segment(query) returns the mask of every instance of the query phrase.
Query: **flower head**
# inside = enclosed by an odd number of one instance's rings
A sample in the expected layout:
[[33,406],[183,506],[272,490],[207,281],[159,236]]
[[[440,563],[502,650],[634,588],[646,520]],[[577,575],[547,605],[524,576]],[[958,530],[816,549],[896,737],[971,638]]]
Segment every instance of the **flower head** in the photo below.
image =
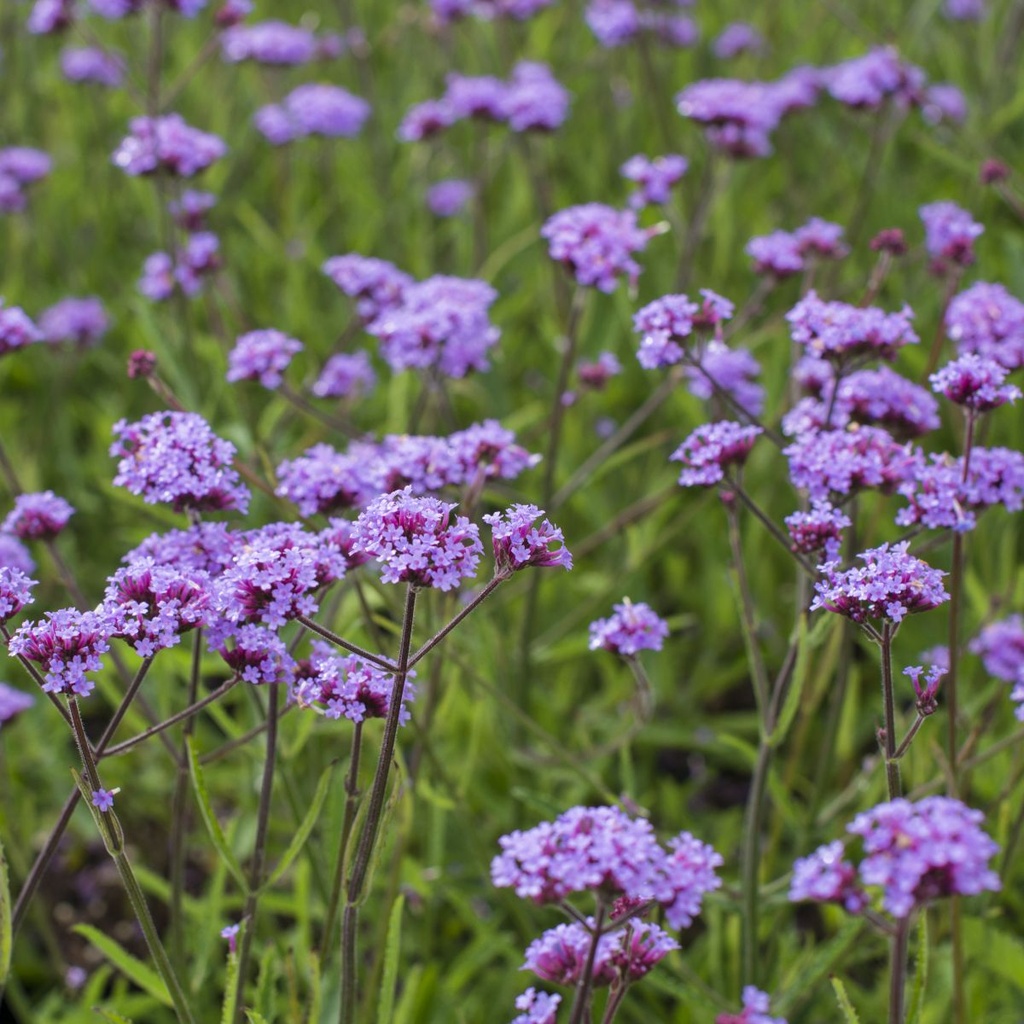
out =
[[953,402],[963,406],[975,413],[990,411],[1006,403],[1015,401],[1022,396],[1020,389],[1014,385],[1003,384],[1008,371],[998,363],[973,353],[966,353],[929,377],[934,390]]
[[609,293],[616,289],[619,276],[626,276],[634,285],[641,269],[633,258],[634,254],[643,251],[648,242],[648,233],[637,225],[635,212],[619,210],[599,203],[589,203],[560,210],[547,220],[541,230],[541,236],[548,240],[550,257],[568,268],[579,283]]
[[70,343],[79,348],[85,348],[96,344],[109,329],[109,320],[100,299],[93,297],[81,298],[66,298],[43,311],[39,317],[38,326],[44,340],[50,343]]
[[825,578],[815,584],[816,595],[810,609],[822,608],[844,615],[856,622],[882,619],[898,624],[907,614],[929,610],[948,600],[950,595],[943,589],[942,576],[947,575],[908,553],[909,541],[891,546],[886,544],[857,555],[866,564],[840,572],[837,561],[825,563],[821,568]]
[[180,115],[174,113],[156,117],[136,117],[130,123],[130,133],[121,143],[113,155],[113,163],[132,176],[151,174],[161,170],[180,177],[190,177],[200,172],[225,155],[227,148],[220,138],[189,126]]
[[797,902],[806,900],[838,903],[851,913],[860,913],[868,904],[868,898],[858,882],[855,867],[850,861],[844,859],[844,846],[840,839],[820,847],[813,854],[795,861],[789,895],[790,901]]
[[866,54],[840,63],[826,72],[827,89],[836,100],[855,109],[876,111],[887,99],[904,108],[919,102],[925,77],[921,69],[901,59],[893,46],[875,47]]
[[768,994],[751,985],[744,987],[742,995],[743,1009],[740,1014],[720,1014],[715,1019],[715,1024],[788,1024],[783,1018],[769,1016],[770,1003]]
[[642,337],[637,359],[644,368],[651,369],[672,365],[683,359],[684,351],[679,342],[688,338],[694,330],[694,317],[699,313],[700,307],[683,294],[663,296],[646,305],[635,314],[633,321],[634,331]]
[[286,96],[282,103],[262,107],[253,118],[258,130],[274,145],[281,145],[297,139],[312,136],[351,138],[358,135],[370,113],[370,104],[336,85],[308,83],[298,87]]
[[916,344],[919,340],[909,323],[914,314],[906,305],[899,313],[886,313],[874,307],[858,307],[839,302],[823,302],[812,289],[786,316],[793,341],[804,346],[816,356],[840,363],[863,357],[893,359],[900,348],[908,344]]
[[272,20],[248,25],[236,25],[221,33],[220,40],[223,59],[227,62],[236,63],[249,60],[267,65],[299,65],[309,63],[318,56],[317,40],[314,33],[304,28],[278,21]]
[[543,515],[543,511],[531,504],[513,504],[505,512],[486,515],[482,519],[492,527],[493,547],[497,573],[510,573],[528,566],[572,568],[572,556],[564,544],[563,532],[545,519],[537,526],[535,521]]
[[679,486],[711,486],[723,480],[725,469],[730,466],[740,466],[745,462],[758,436],[763,432],[760,427],[743,425],[732,421],[719,421],[700,426],[689,435],[670,457],[672,461],[682,462],[684,467],[679,478]]
[[661,650],[663,641],[669,634],[668,624],[661,618],[644,602],[633,603],[627,598],[621,603],[614,605],[614,614],[606,619],[599,619],[590,624],[589,646],[591,650],[603,649],[631,658],[641,650]]
[[277,683],[286,681],[293,677],[295,664],[284,643],[274,631],[261,625],[249,624],[238,628],[226,637],[222,637],[216,649],[227,664],[242,680],[254,684]]
[[386,311],[400,305],[406,288],[413,284],[412,278],[387,261],[353,253],[329,258],[323,265],[322,270],[346,295],[357,299],[357,312],[364,322],[372,321]]
[[67,501],[48,490],[43,492],[18,495],[15,499],[13,510],[7,515],[0,527],[0,532],[13,534],[22,540],[51,540],[61,533],[75,510]]
[[695,354],[693,363],[684,368],[690,393],[706,401],[712,400],[718,391],[724,392],[743,410],[751,416],[758,416],[762,412],[764,403],[764,388],[755,380],[761,371],[760,365],[751,353],[745,349],[731,349],[723,342],[711,339],[699,354]]
[[94,806],[101,812],[106,812],[112,809],[114,802],[114,793],[110,791],[101,788],[93,791],[91,795],[91,800]]
[[561,1000],[561,995],[539,992],[531,987],[515,999],[515,1009],[522,1011],[511,1022],[511,1024],[556,1024],[557,1011]]
[[339,352],[328,359],[312,389],[313,394],[321,398],[344,398],[362,394],[370,394],[376,383],[376,377],[368,355],[362,351],[349,354]]
[[948,335],[962,353],[974,353],[995,360],[1010,372],[1024,365],[1024,304],[999,284],[977,282],[954,297],[950,303],[945,316],[945,324]]
[[229,366],[226,379],[230,382],[257,380],[265,388],[272,390],[278,388],[282,382],[284,372],[289,366],[294,355],[303,349],[302,343],[278,330],[267,329],[248,332],[238,337],[235,346],[229,355]]
[[20,307],[5,305],[0,297],[0,355],[25,347],[30,344],[44,340],[42,333]]
[[636,190],[629,198],[629,206],[634,209],[652,205],[663,205],[669,201],[672,187],[680,181],[688,169],[688,160],[679,154],[669,154],[651,159],[639,153],[626,161],[620,168],[621,175],[638,186]]
[[922,206],[918,211],[925,228],[925,243],[929,256],[940,264],[947,262],[966,267],[975,261],[974,240],[984,232],[984,226],[973,221],[969,213],[950,201],[941,201]]
[[0,565],[0,623],[5,623],[20,612],[25,605],[31,602],[31,589],[37,585],[37,581],[31,579],[19,569],[6,565]]
[[9,649],[12,654],[21,656],[40,665],[44,674],[43,691],[87,697],[95,684],[85,673],[101,670],[102,664],[100,655],[108,650],[113,625],[104,611],[81,612],[69,608],[47,613],[45,620],[24,622],[10,639]]
[[475,190],[472,182],[462,179],[448,179],[436,183],[429,188],[427,194],[427,205],[429,209],[435,216],[444,218],[456,216],[464,210],[474,195]]
[[35,704],[34,698],[30,695],[7,685],[6,683],[0,682],[0,725],[12,721],[19,715]]
[[812,507],[809,511],[797,511],[786,517],[785,522],[792,544],[792,551],[803,554],[824,553],[826,561],[835,561],[839,555],[839,547],[843,530],[851,525],[851,519],[841,510],[834,507],[827,501],[819,499],[813,502]]

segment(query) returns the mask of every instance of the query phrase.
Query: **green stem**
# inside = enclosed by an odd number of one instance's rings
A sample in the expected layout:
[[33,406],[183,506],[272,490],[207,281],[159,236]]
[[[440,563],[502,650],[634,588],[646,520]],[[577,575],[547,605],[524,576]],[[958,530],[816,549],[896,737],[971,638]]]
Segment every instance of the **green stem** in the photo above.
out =
[[896,751],[895,702],[893,683],[891,652],[893,627],[890,622],[884,620],[880,637],[884,718],[884,748],[886,767],[886,776],[888,799],[893,800],[901,796],[902,790],[899,765],[895,757]]
[[597,949],[603,932],[603,926],[606,909],[604,903],[600,902],[598,907],[585,966],[576,987],[570,1017],[569,1024],[583,1024],[587,1009],[589,1007],[593,985],[593,970],[596,958]]
[[373,654],[349,642],[306,616],[300,615],[295,619],[308,629],[337,646],[342,648],[387,671],[394,672],[397,667],[395,663],[382,656]]

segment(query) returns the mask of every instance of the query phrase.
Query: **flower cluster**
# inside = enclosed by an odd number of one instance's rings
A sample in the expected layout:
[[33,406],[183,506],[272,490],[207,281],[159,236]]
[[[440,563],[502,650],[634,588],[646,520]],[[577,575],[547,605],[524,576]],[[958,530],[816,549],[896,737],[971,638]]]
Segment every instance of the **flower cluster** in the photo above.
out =
[[839,556],[839,549],[843,530],[851,525],[851,520],[842,510],[834,507],[827,500],[814,500],[810,511],[797,511],[786,517],[785,522],[792,544],[792,550],[797,553],[810,554],[823,551],[825,561],[835,561]]
[[539,992],[531,987],[515,999],[515,1009],[522,1011],[511,1022],[511,1024],[555,1024],[557,1013],[561,1000],[561,995]]
[[413,278],[401,271],[390,262],[372,257],[352,253],[329,258],[323,265],[322,270],[343,293],[357,300],[356,307],[360,318],[365,322],[373,321],[386,311],[400,305],[406,288],[413,284]]
[[1013,615],[1004,620],[994,622],[984,628],[969,646],[970,650],[981,657],[985,668],[993,677],[1015,684],[1009,697],[1016,703],[1015,714],[1018,720],[1024,721],[1024,619],[1019,615]]
[[232,464],[235,446],[216,436],[202,417],[195,413],[163,412],[150,414],[134,424],[121,419],[112,427],[116,439],[109,453],[120,460],[114,482],[115,486],[123,486],[149,503],[168,502],[175,511],[237,510],[244,513],[248,509],[249,491],[241,484]]
[[288,368],[294,355],[303,349],[302,343],[275,329],[250,331],[238,337],[234,348],[228,355],[229,364],[226,379],[230,382],[258,380],[263,387],[272,390],[278,388],[282,383],[284,371]]
[[1014,385],[1003,384],[1008,371],[997,362],[973,353],[966,353],[929,377],[934,390],[956,404],[961,405],[975,414],[992,410],[1021,397],[1021,390]]
[[649,35],[655,42],[678,47],[688,47],[694,45],[699,33],[696,25],[692,19],[684,15],[667,13],[655,1],[646,7],[639,7],[631,0],[590,0],[585,13],[586,22],[600,44],[608,49],[630,43],[642,33]]
[[760,365],[752,354],[745,349],[730,349],[721,341],[711,340],[700,353],[694,355],[692,363],[684,368],[690,393],[704,400],[712,400],[718,391],[725,392],[738,407],[751,416],[760,416],[764,405],[764,389],[755,379],[761,372]]
[[409,487],[379,497],[368,505],[355,522],[353,534],[356,549],[368,554],[377,560],[382,568],[381,580],[386,583],[405,583],[420,587],[432,587],[445,591],[457,588],[462,580],[475,574],[482,550],[478,528],[463,516],[452,521],[451,512],[456,506],[431,497],[415,497]]
[[758,274],[769,274],[780,280],[804,271],[811,257],[837,259],[845,256],[849,250],[842,241],[843,231],[842,226],[813,217],[809,222],[793,232],[777,230],[768,235],[750,238],[745,250],[754,262],[754,271]]
[[666,204],[670,197],[671,188],[681,180],[688,168],[688,160],[681,155],[671,154],[655,157],[653,160],[639,153],[626,161],[620,169],[621,176],[639,186],[629,197],[628,204],[632,209],[639,209],[646,206]]
[[977,282],[952,298],[945,315],[946,332],[962,354],[974,353],[997,362],[1010,372],[1024,366],[1024,303],[1012,295],[1000,284]]
[[846,830],[862,839],[864,856],[855,870],[852,863],[842,860],[842,843],[831,843],[796,864],[789,899],[840,902],[855,914],[870,904],[870,891],[881,889],[881,907],[896,918],[905,918],[934,899],[954,894],[971,895],[1002,888],[997,875],[986,866],[999,848],[979,826],[984,816],[951,797],[929,797],[916,802],[898,798],[858,815]]
[[25,347],[33,343],[43,340],[43,335],[32,321],[20,307],[5,305],[0,297],[0,355]]
[[35,563],[25,546],[15,536],[0,532],[0,567],[6,567],[19,570],[27,575],[35,571]]
[[444,218],[455,216],[464,210],[474,195],[475,189],[472,182],[462,179],[448,179],[436,183],[429,188],[426,197],[428,209],[436,216]]
[[430,6],[435,16],[441,24],[446,24],[471,16],[488,21],[500,18],[508,18],[519,21],[527,20],[543,9],[551,5],[554,0],[430,0]]
[[284,643],[274,630],[256,624],[248,624],[235,629],[228,637],[223,637],[215,648],[227,664],[243,681],[255,684],[279,683],[291,679],[294,674],[295,664]]
[[365,352],[359,351],[351,354],[339,353],[332,356],[328,359],[312,389],[313,394],[321,398],[346,398],[361,394],[369,394],[373,389],[376,382],[376,377],[368,356]]
[[122,56],[107,51],[98,47],[76,47],[63,50],[60,59],[62,75],[69,81],[91,83],[110,88],[118,88],[122,83],[125,72],[125,62]]
[[665,295],[646,305],[635,314],[633,321],[634,331],[642,337],[637,356],[640,363],[646,370],[673,365],[684,358],[684,350],[678,343],[689,337],[694,329],[694,319],[700,308],[684,294]]
[[0,623],[5,623],[20,612],[25,605],[31,602],[31,589],[37,585],[37,581],[31,579],[19,569],[8,565],[0,565]]
[[793,341],[804,346],[811,354],[841,364],[865,356],[892,360],[901,347],[920,341],[910,325],[913,314],[907,305],[898,313],[888,313],[873,307],[858,307],[835,301],[822,301],[812,289],[786,316]]
[[761,428],[729,421],[720,421],[703,425],[694,430],[672,454],[669,460],[682,462],[684,466],[678,481],[681,486],[711,486],[723,480],[725,468],[734,465],[740,466],[745,462],[758,436],[763,432]]
[[970,214],[952,202],[940,201],[920,207],[919,213],[925,229],[925,241],[927,252],[938,267],[943,267],[947,262],[960,266],[968,266],[975,261],[974,240],[984,232],[984,227],[973,221]]
[[157,117],[136,117],[130,123],[130,134],[124,138],[112,157],[114,164],[132,176],[151,174],[161,170],[180,177],[190,177],[200,172],[225,155],[227,148],[219,137],[190,127],[179,114],[169,114]]
[[902,60],[892,46],[873,48],[866,54],[843,62],[827,70],[825,77],[827,90],[833,98],[854,109],[875,111],[888,99],[903,108],[921,103],[925,76],[921,69]]
[[606,896],[614,894],[662,904],[672,928],[688,927],[700,909],[704,894],[721,886],[715,870],[723,860],[712,848],[685,832],[669,842],[669,853],[658,843],[648,820],[633,819],[615,807],[574,807],[555,820],[526,831],[516,831],[499,839],[502,853],[495,857],[490,868],[494,886],[513,888],[518,896],[539,903],[559,902],[572,893],[601,890]]
[[27,710],[35,703],[34,698],[30,695],[0,682],[0,725],[10,722],[20,714]]
[[305,28],[274,20],[246,25],[233,25],[220,35],[222,58],[231,64],[247,61],[270,65],[291,66],[306,64],[322,56],[328,58],[335,47],[332,40],[325,40],[327,47],[319,42],[313,32]]
[[254,122],[258,130],[272,145],[282,145],[307,136],[339,137],[350,138],[358,135],[370,113],[370,104],[336,85],[308,83],[295,88],[281,103],[264,106],[255,113]]
[[719,1014],[715,1019],[715,1024],[787,1024],[784,1018],[769,1016],[770,1002],[768,994],[751,985],[744,987],[742,994],[743,1011],[739,1014]]
[[644,602],[633,603],[627,597],[623,602],[614,605],[614,614],[607,619],[599,619],[591,623],[589,629],[589,646],[591,650],[603,649],[627,657],[632,657],[642,650],[661,650],[663,642],[669,632],[668,624]]
[[13,510],[7,515],[0,527],[0,532],[12,534],[23,540],[51,540],[61,533],[75,510],[67,501],[48,490],[44,492],[21,494],[15,498]]
[[95,684],[85,673],[101,670],[102,666],[100,655],[108,650],[113,628],[108,615],[102,611],[81,612],[70,608],[46,613],[45,620],[24,622],[10,639],[8,647],[11,654],[25,658],[40,665],[44,676],[43,691],[87,697]]
[[887,544],[858,554],[864,565],[841,572],[837,561],[823,563],[821,570],[825,578],[815,584],[816,595],[810,609],[822,608],[846,616],[856,622],[884,619],[897,624],[908,614],[932,609],[948,600],[950,595],[943,588],[942,577],[946,574],[908,553],[909,541],[891,546]]
[[28,147],[18,147],[0,148],[0,213],[19,213],[27,207],[26,187],[49,174],[52,164],[50,157],[45,152]]
[[166,301],[174,294],[175,288],[179,288],[182,294],[190,297],[199,293],[207,277],[221,266],[219,238],[211,232],[201,231],[187,235],[184,245],[176,250],[173,256],[163,251],[155,252],[146,258],[138,285],[139,292],[154,302]]
[[484,521],[492,527],[492,542],[497,574],[508,574],[528,566],[572,568],[572,555],[565,546],[562,531],[545,518],[538,526],[535,521],[543,515],[543,511],[531,504],[514,504],[503,513],[488,514],[483,517]]
[[734,22],[727,25],[716,38],[713,44],[714,55],[720,59],[732,59],[744,53],[757,53],[764,49],[764,40],[760,33],[749,23],[741,22]]
[[609,293],[615,290],[620,276],[627,277],[631,286],[635,284],[641,268],[633,258],[633,254],[644,251],[650,233],[639,227],[633,210],[621,210],[599,203],[589,203],[560,210],[547,220],[540,231],[549,244],[549,254],[552,259],[565,265],[581,285],[593,287]]
[[80,349],[96,345],[109,328],[109,320],[100,299],[95,297],[80,298],[68,297],[44,310],[38,317],[38,326],[44,340],[49,343],[69,343]]

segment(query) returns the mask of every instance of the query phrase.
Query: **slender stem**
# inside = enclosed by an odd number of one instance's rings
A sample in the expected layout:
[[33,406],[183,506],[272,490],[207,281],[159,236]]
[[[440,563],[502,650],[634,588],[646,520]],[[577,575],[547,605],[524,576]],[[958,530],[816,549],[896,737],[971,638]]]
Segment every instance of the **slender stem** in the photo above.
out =
[[236,982],[235,1005],[235,1024],[242,1020],[244,1009],[244,991],[253,935],[255,931],[255,917],[264,867],[276,755],[277,725],[279,708],[280,684],[270,684],[267,711],[266,750],[257,819],[257,825],[248,892],[243,913],[245,924],[240,945]]
[[603,931],[603,927],[606,910],[604,903],[600,902],[598,907],[585,966],[576,987],[570,1016],[569,1024],[583,1024],[587,1009],[589,1005],[593,986],[593,971],[598,947]]
[[415,654],[409,658],[408,667],[412,668],[427,654],[443,641],[446,636],[453,630],[496,590],[498,586],[509,578],[509,573],[497,573],[475,597],[465,606],[440,630],[417,650]]
[[793,550],[791,541],[774,522],[770,520],[760,507],[749,495],[742,486],[738,478],[734,477],[727,477],[727,483],[729,488],[755,516],[768,531],[771,536],[782,545],[787,552],[792,556],[807,577],[815,580],[818,575],[817,571],[800,555]]
[[77,697],[69,695],[67,699],[76,745],[91,789],[96,790],[101,788],[94,752],[85,730]]
[[769,762],[772,750],[764,736],[760,744],[748,795],[744,819],[744,831],[741,850],[742,914],[742,977],[744,985],[756,985],[758,980],[759,877],[760,855],[761,812],[767,780]]
[[23,490],[16,472],[8,456],[2,442],[0,442],[0,473],[3,477],[11,496],[16,497],[21,494]]
[[682,292],[686,290],[693,270],[694,261],[700,244],[711,208],[716,188],[717,155],[713,149],[709,149],[698,188],[698,193],[685,237],[676,279],[676,290]]
[[908,947],[908,917],[897,920],[891,942],[891,966],[889,1011],[888,1024],[904,1024],[904,1000]]
[[937,321],[936,330],[932,343],[927,364],[923,376],[924,383],[936,369],[938,365],[943,344],[946,338],[946,313],[950,303],[957,290],[962,273],[962,268],[956,267],[949,272],[944,292],[940,312]]
[[349,768],[344,785],[346,797],[334,875],[323,927],[323,947],[320,952],[321,963],[330,956],[337,913],[343,882],[348,846],[359,798],[358,780],[362,738],[363,722],[357,722],[354,726]]
[[895,704],[893,683],[891,652],[893,629],[891,622],[884,621],[882,626],[881,641],[881,656],[883,697],[885,728],[884,743],[887,789],[889,801],[900,797],[902,791],[899,764],[895,758],[896,750]]
[[347,888],[342,927],[341,962],[341,999],[339,1017],[340,1024],[353,1024],[355,1017],[356,996],[355,975],[358,908],[378,836],[397,735],[405,686],[408,674],[417,594],[416,588],[410,584],[407,590],[399,653],[378,762]]
[[295,619],[308,629],[332,643],[370,662],[387,671],[394,672],[397,667],[395,663],[385,657],[373,654],[353,644],[305,616],[299,614]]
[[898,760],[905,755],[921,726],[928,716],[918,712],[916,719],[912,724],[907,733],[893,754],[893,759]]

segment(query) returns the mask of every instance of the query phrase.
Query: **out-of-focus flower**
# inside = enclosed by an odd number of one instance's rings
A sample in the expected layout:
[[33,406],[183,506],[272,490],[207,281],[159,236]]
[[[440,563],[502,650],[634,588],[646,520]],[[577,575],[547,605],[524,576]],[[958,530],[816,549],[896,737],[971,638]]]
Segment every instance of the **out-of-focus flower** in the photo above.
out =
[[180,115],[172,113],[157,117],[136,117],[130,123],[130,134],[123,139],[111,158],[114,164],[130,175],[146,175],[162,170],[181,177],[190,177],[204,170],[226,154],[227,148],[221,139],[214,135],[189,126]]
[[229,365],[226,379],[230,382],[257,381],[265,388],[273,390],[281,386],[284,371],[288,368],[294,355],[303,350],[302,343],[275,329],[265,329],[248,332],[238,337],[235,346],[229,354]]
[[614,613],[611,617],[591,622],[589,629],[589,646],[591,650],[603,649],[630,658],[642,650],[661,650],[663,642],[669,632],[667,623],[644,602],[632,602],[627,598],[621,603],[614,605]]
[[44,492],[20,494],[15,498],[13,510],[7,515],[0,527],[0,532],[13,534],[22,540],[51,540],[61,533],[75,510],[66,500],[48,490]]
[[89,347],[98,343],[109,328],[109,319],[100,299],[95,297],[77,298],[69,297],[58,302],[41,313],[38,320],[39,329],[45,341],[51,343],[69,343],[79,348]]
[[723,480],[725,468],[732,466],[741,466],[746,460],[758,436],[764,431],[759,427],[728,421],[720,421],[700,426],[689,435],[670,457],[671,461],[680,461],[684,466],[678,481],[681,486],[711,486]]

